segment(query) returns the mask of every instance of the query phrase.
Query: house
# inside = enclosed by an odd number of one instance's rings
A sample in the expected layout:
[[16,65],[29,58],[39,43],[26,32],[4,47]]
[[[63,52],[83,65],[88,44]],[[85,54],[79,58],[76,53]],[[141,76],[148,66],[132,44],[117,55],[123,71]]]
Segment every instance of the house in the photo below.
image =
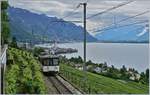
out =
[[21,48],[29,49],[33,48],[32,47],[31,43],[24,42],[26,43],[21,42],[17,42],[17,46]]
[[131,72],[133,73],[130,72],[131,77],[130,75],[129,79],[132,80],[139,80],[141,76],[139,75],[141,74],[135,73]]
[[93,69],[95,70],[94,71],[98,73],[101,73],[102,69],[103,68],[97,67]]
[[105,69],[100,67],[96,67],[95,69],[94,67],[94,71],[98,73],[104,73],[108,71],[106,70]]
[[82,64],[74,64],[74,66],[76,69],[83,70],[83,68]]
[[92,65],[88,65],[87,68],[87,70],[93,69],[93,66]]

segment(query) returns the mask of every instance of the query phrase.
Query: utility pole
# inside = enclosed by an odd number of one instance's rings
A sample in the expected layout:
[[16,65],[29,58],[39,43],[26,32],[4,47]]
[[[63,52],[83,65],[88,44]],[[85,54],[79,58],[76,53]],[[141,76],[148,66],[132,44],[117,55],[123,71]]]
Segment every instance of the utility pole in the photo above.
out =
[[84,21],[84,65],[83,69],[86,73],[86,7],[87,3],[83,3],[84,9],[83,8],[84,14],[84,19],[83,17]]
[[80,3],[80,5],[83,5],[83,18],[84,32],[84,45],[83,43],[84,47],[84,57],[83,70],[85,74],[84,78],[86,81],[86,9],[87,3]]

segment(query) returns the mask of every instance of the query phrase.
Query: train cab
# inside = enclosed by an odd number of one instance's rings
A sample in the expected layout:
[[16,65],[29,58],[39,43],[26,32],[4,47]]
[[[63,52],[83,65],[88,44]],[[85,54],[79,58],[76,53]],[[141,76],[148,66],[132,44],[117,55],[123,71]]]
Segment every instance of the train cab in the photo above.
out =
[[52,55],[54,56],[51,55],[41,55],[43,56],[39,56],[40,61],[42,65],[42,69],[43,73],[53,73],[54,74],[59,72],[59,57],[57,56]]

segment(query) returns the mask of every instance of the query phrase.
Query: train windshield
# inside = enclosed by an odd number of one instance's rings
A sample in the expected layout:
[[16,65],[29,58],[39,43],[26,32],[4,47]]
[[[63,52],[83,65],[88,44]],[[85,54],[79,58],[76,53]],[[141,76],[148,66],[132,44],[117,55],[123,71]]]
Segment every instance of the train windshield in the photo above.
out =
[[54,66],[58,65],[58,59],[53,59],[53,64]]
[[49,66],[49,60],[44,60],[43,63],[44,66]]
[[46,59],[48,60],[44,60],[43,63],[44,66],[55,66],[59,65],[58,59]]

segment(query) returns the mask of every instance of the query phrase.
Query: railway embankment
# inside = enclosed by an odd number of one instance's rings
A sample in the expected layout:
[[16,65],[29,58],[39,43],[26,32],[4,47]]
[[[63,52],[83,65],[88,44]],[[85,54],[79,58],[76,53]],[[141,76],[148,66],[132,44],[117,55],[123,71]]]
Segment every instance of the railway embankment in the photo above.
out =
[[52,76],[44,76],[44,80],[46,85],[47,90],[46,88],[47,91],[45,92],[48,94],[83,94],[74,87],[67,81],[62,78],[62,77],[58,75],[54,75]]

